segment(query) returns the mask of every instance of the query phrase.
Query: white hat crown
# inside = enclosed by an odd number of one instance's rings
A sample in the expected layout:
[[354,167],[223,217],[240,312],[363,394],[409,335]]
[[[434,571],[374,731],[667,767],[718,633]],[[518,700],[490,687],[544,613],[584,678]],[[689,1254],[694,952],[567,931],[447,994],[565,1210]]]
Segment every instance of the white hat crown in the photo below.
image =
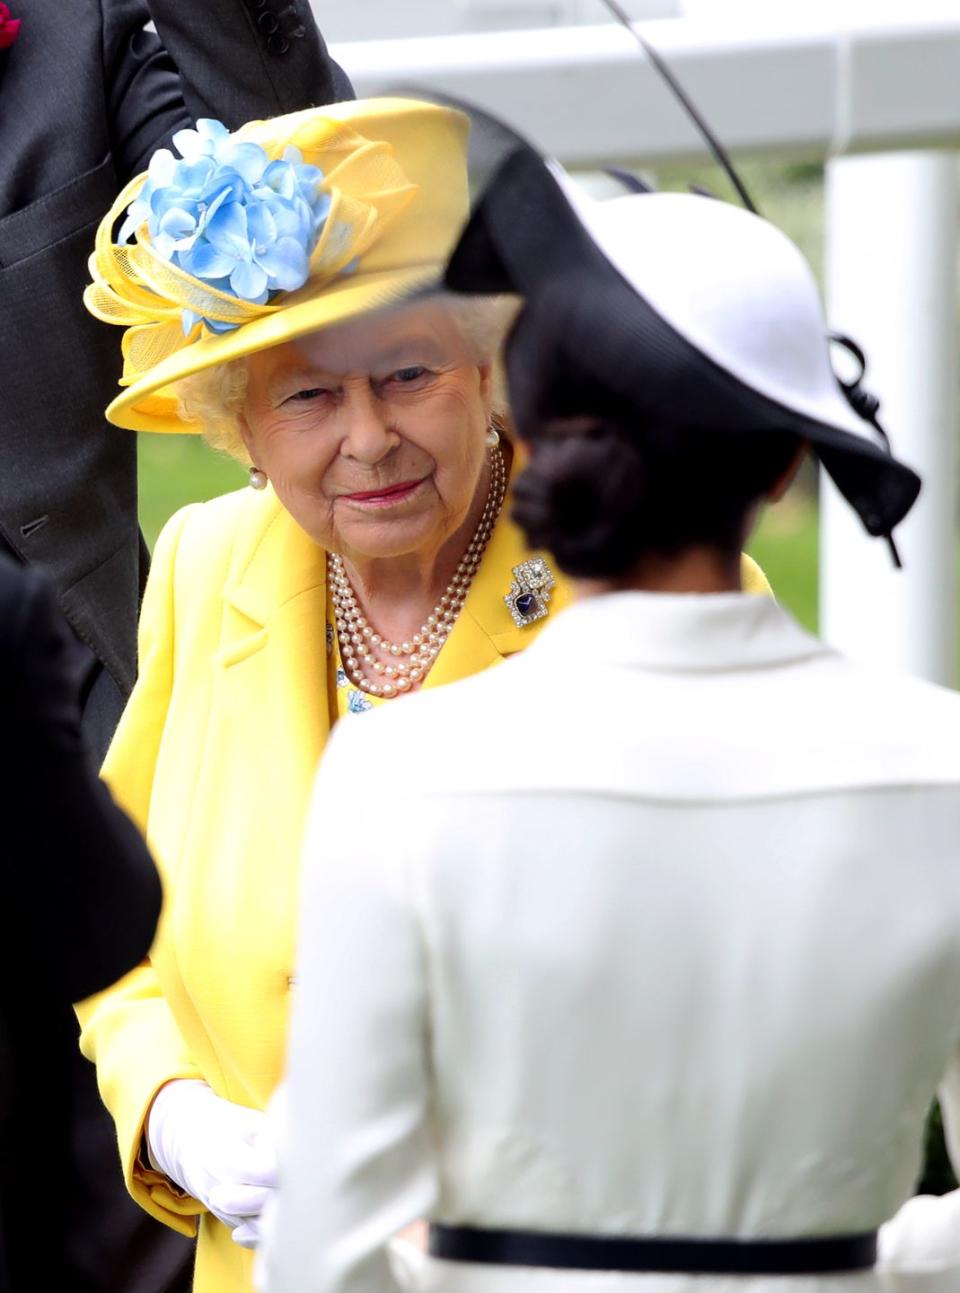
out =
[[755,391],[804,416],[870,440],[868,429],[851,408],[840,390],[831,365],[826,329],[816,281],[802,253],[784,233],[757,215],[718,200],[683,193],[631,194],[600,203],[577,203],[577,212],[599,249],[636,292],[648,302],[667,323],[718,366]]

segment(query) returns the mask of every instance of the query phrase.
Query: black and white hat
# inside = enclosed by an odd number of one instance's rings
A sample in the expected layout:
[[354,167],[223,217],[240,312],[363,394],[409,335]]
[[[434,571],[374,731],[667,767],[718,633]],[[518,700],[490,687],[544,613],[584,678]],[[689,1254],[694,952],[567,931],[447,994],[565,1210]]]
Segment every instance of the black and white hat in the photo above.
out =
[[[856,382],[842,386],[831,365],[831,344],[814,277],[801,252],[782,231],[754,213],[709,197],[683,193],[633,193],[599,203],[583,196],[562,171],[496,122],[503,148],[447,267],[446,287],[460,293],[516,293],[524,304],[507,344],[506,359],[512,411],[521,434],[530,420],[588,410],[564,408],[564,400],[583,382],[606,391],[640,417],[665,417],[673,425],[709,428],[732,434],[739,430],[790,432],[807,441],[871,535],[888,536],[911,508],[921,488],[917,474],[893,457],[876,419],[877,404]],[[474,127],[490,135],[490,121],[481,114]],[[863,363],[858,348],[842,340]]]

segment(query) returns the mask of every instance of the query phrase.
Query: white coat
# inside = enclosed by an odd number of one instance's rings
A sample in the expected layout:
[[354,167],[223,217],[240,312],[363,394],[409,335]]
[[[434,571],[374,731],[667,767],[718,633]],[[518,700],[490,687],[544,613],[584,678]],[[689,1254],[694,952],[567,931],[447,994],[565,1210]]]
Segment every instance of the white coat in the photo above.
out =
[[[455,1225],[609,1235],[792,1238],[873,1230],[899,1209],[918,1179],[925,1112],[945,1075],[948,1122],[960,1118],[960,697],[916,681],[873,673],[844,661],[766,598],[623,593],[588,600],[559,615],[530,649],[501,668],[339,726],[320,772],[306,838],[305,891],[289,1076],[283,1178],[276,1232],[267,1260],[269,1293],[382,1293],[392,1287],[387,1240],[421,1215]],[[780,1278],[594,1274],[424,1261],[412,1278],[428,1293],[620,1293],[869,1293],[881,1289],[957,1290],[960,1267],[935,1271],[936,1283],[895,1282],[878,1273]]]

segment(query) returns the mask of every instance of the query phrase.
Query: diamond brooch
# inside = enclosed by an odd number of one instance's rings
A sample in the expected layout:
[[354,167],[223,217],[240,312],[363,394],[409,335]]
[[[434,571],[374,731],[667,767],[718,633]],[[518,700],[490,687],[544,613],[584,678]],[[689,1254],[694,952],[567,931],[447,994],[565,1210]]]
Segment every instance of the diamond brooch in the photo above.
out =
[[524,628],[548,615],[551,590],[555,587],[555,579],[545,560],[539,556],[526,560],[513,568],[514,583],[503,599],[517,627]]

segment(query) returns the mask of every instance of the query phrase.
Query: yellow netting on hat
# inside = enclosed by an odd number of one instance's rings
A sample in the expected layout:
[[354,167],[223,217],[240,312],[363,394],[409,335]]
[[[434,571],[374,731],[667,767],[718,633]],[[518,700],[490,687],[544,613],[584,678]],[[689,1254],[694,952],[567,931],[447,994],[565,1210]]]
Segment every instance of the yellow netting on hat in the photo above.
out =
[[[290,297],[320,294],[380,238],[392,220],[407,206],[419,188],[407,180],[389,143],[367,139],[343,123],[310,111],[272,122],[255,122],[236,132],[236,138],[260,144],[272,159],[280,159],[289,144],[301,149],[304,161],[324,172],[318,188],[330,198],[330,206],[318,241],[309,258],[309,281],[294,293],[277,292],[269,303],[258,305],[220,291],[166,260],[152,247],[146,222],[136,232],[133,245],[113,243],[113,226],[146,184],[146,172],[126,185],[98,229],[89,268],[92,281],[83,293],[86,307],[98,319],[127,328],[122,341],[124,368],[120,384],[127,387],[173,353],[195,344],[208,331],[200,321],[184,336],[182,320],[184,310],[236,327],[284,309]],[[276,130],[283,122],[289,127],[280,138]]]

